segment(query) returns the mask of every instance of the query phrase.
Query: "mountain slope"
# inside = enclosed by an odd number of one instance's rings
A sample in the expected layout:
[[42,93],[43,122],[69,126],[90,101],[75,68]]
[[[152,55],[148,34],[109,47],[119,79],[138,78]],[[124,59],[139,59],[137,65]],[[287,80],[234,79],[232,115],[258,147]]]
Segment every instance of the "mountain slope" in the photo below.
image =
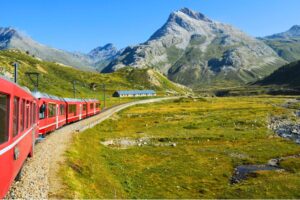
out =
[[280,68],[274,72],[269,76],[258,82],[258,84],[263,85],[280,85],[285,86],[300,87],[300,78],[299,80],[300,74],[300,61],[297,61],[284,66]]
[[17,61],[20,65],[19,70],[19,83],[33,90],[33,85],[30,80],[25,74],[25,72],[36,72],[40,73],[39,90],[42,92],[46,92],[54,95],[68,97],[73,97],[72,82],[76,80],[77,97],[99,97],[102,92],[102,84],[106,85],[107,96],[110,96],[114,91],[119,90],[144,89],[151,89],[156,90],[159,94],[174,93],[178,93],[182,94],[190,90],[180,85],[173,83],[156,71],[147,69],[137,69],[125,68],[117,72],[109,74],[102,74],[85,71],[80,71],[71,67],[66,67],[50,62],[41,61],[18,51],[12,50],[7,50],[3,51],[0,51],[0,75],[12,78],[13,70],[12,63]]
[[263,41],[273,49],[276,51],[279,56],[288,61],[291,62],[295,61],[300,60],[300,26],[298,25],[294,25],[296,26],[291,27],[288,31],[281,33],[276,34],[262,38],[259,38]]
[[103,68],[107,66],[110,62],[118,56],[120,52],[113,44],[110,43],[103,46],[98,47],[92,50],[88,53],[89,58],[93,61],[93,65],[95,66],[98,71],[102,71]]
[[147,42],[136,46],[126,48],[119,57],[110,63],[107,67],[103,69],[103,72],[111,72],[116,70],[125,66],[131,66],[137,68],[153,67],[158,69],[165,74],[172,80],[176,82],[195,87],[200,85],[233,84],[242,84],[247,82],[256,80],[269,74],[285,63],[273,50],[262,42],[245,34],[232,26],[212,21],[200,13],[184,8],[171,14],[165,24],[157,31],[153,34]]
[[15,49],[23,51],[42,59],[48,61],[55,62],[75,67],[79,69],[95,71],[95,68],[103,67],[105,63],[109,63],[117,55],[118,51],[112,44],[105,45],[104,47],[98,47],[91,51],[88,55],[81,53],[73,53],[49,47],[45,45],[39,43],[35,41],[28,36],[12,28],[0,28],[0,50],[11,49]]

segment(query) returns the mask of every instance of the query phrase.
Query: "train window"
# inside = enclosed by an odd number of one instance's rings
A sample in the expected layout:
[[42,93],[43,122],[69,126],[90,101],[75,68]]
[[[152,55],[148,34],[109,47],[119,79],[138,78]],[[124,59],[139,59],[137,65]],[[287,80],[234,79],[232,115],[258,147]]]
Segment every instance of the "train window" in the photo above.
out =
[[24,100],[22,100],[21,103],[20,110],[21,108],[20,112],[21,110],[20,115],[20,131],[23,131],[24,129],[24,113],[25,109],[24,104]]
[[28,101],[26,103],[26,119],[25,117],[26,123],[25,122],[26,125],[26,129],[29,128],[30,120],[30,105]]
[[48,118],[50,118],[56,116],[56,104],[48,104]]
[[18,97],[14,97],[14,102],[13,117],[13,137],[17,136],[19,132],[19,99]]
[[71,105],[69,105],[68,108],[68,112],[69,114],[74,113],[74,115],[78,114],[76,113],[77,109],[77,106],[73,104]]
[[6,95],[4,95],[0,94],[0,144],[1,144],[8,141],[9,134],[8,130],[8,126],[9,110],[9,97]]
[[100,108],[100,104],[98,103],[96,103],[96,108],[99,109]]
[[65,105],[61,104],[60,107],[60,115],[65,115]]
[[90,105],[90,109],[94,109],[94,103],[91,103]]
[[31,101],[30,106],[30,124],[32,127],[33,123],[33,105]]
[[39,112],[39,118],[41,119],[45,119],[46,117],[46,104],[44,101],[43,103],[40,107]]
[[86,111],[87,109],[87,105],[85,104],[83,104],[83,111]]

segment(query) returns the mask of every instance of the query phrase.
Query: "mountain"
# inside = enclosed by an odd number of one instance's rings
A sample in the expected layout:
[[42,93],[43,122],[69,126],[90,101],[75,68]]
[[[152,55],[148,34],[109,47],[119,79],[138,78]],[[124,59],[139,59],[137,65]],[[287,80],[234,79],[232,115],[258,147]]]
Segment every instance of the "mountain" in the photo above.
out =
[[296,26],[291,27],[288,31],[281,33],[276,34],[262,38],[259,38],[263,41],[268,45],[275,51],[276,51],[279,56],[288,61],[291,62],[295,61],[300,60],[300,26],[298,25],[294,25]]
[[182,85],[174,83],[158,72],[150,69],[140,69],[124,68],[115,73],[107,74],[101,74],[96,72],[84,71],[80,71],[77,69],[60,65],[52,62],[47,62],[33,57],[23,52],[15,50],[4,50],[0,52],[0,76],[4,76],[8,78],[13,78],[13,68],[11,64],[16,61],[20,63],[18,74],[19,79],[18,83],[33,90],[33,84],[29,77],[24,74],[27,72],[37,72],[40,74],[39,83],[39,91],[59,96],[68,97],[73,97],[73,89],[72,82],[76,81],[76,91],[78,97],[102,98],[103,90],[102,85],[106,84],[106,94],[109,101],[107,103],[111,104],[115,100],[110,96],[117,90],[152,89],[163,95],[170,93],[184,94],[191,91]]
[[46,61],[57,62],[65,65],[72,66],[79,69],[86,70],[95,71],[95,69],[100,68],[107,63],[108,63],[117,55],[118,51],[112,44],[108,44],[103,47],[99,47],[94,49],[88,54],[78,53],[74,53],[52,48],[37,42],[25,34],[13,28],[0,28],[0,50],[11,49],[15,49],[20,50]]
[[267,36],[264,38],[269,39],[279,39],[277,38],[285,39],[297,37],[300,37],[300,25],[295,25],[291,27],[288,31],[276,34],[274,34],[270,36]]
[[102,72],[111,72],[116,70],[125,66],[129,66],[137,68],[143,68],[150,67],[159,69],[161,72],[167,75],[169,79],[182,84],[195,87],[205,85],[214,85],[241,84],[256,80],[269,74],[285,63],[272,49],[263,42],[252,37],[237,29],[232,26],[211,20],[201,13],[193,11],[187,8],[182,9],[171,13],[166,23],[158,30],[144,43],[134,46],[125,48],[120,55],[107,66]]
[[96,70],[100,71],[106,66],[114,59],[118,56],[120,52],[113,44],[109,43],[104,46],[101,46],[94,49],[89,52],[88,55],[91,60],[93,60],[93,65],[98,69]]
[[0,50],[7,49],[17,49],[28,53],[44,60],[56,62],[72,66],[83,69],[92,69],[89,61],[83,54],[75,53],[71,53],[46,46],[39,43],[35,41],[28,36],[12,28],[0,28]]
[[293,87],[300,87],[300,78],[299,80],[300,74],[300,61],[296,61],[296,62],[291,63],[282,67],[281,67],[274,72],[270,75],[266,77],[262,80],[258,82],[258,84],[263,85],[279,85]]

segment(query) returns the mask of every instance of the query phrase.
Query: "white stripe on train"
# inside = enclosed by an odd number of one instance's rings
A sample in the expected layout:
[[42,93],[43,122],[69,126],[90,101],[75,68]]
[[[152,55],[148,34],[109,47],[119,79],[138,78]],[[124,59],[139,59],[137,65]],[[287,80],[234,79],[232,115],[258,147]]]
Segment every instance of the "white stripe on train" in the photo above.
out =
[[19,138],[14,142],[8,146],[1,150],[0,151],[0,156],[2,155],[13,148],[26,136],[31,132],[34,127],[36,127],[37,124],[35,124],[27,131]]

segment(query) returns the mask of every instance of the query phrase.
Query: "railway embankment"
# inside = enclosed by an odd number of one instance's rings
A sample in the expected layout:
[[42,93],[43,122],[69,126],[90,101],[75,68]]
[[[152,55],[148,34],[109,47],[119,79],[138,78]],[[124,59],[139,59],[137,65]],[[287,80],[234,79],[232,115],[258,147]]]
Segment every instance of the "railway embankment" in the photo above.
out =
[[126,108],[139,104],[151,103],[178,98],[180,97],[164,97],[166,98],[161,98],[142,100],[123,104],[112,107],[93,117],[71,124],[53,132],[35,146],[34,158],[28,158],[27,162],[23,165],[21,180],[19,181],[15,181],[10,190],[6,198],[9,199],[46,199],[50,197],[55,197],[55,192],[62,187],[60,180],[57,175],[60,164],[64,162],[64,152],[66,151],[72,140],[72,136],[89,128],[91,128],[105,120],[114,114]]

